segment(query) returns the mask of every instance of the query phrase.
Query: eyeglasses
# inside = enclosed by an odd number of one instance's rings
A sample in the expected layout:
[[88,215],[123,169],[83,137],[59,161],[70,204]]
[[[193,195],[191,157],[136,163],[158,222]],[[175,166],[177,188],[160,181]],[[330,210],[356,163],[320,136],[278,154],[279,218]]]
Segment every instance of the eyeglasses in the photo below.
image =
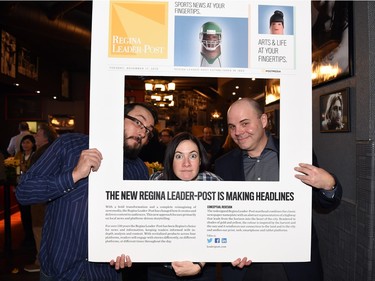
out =
[[130,120],[141,129],[143,130],[144,129],[146,133],[146,135],[150,138],[154,137],[153,136],[152,128],[151,130],[144,125],[141,121],[134,117],[128,115],[124,115],[124,117]]

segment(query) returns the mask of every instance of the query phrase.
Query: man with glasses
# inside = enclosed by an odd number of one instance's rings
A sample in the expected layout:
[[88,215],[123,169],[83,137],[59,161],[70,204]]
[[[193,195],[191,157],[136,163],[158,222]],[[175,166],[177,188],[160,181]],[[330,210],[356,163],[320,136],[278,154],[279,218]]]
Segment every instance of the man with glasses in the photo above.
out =
[[[47,203],[40,253],[39,257],[41,266],[40,275],[40,280],[67,280],[76,281],[83,280],[100,281],[104,280],[113,281],[121,280],[121,274],[119,268],[129,267],[132,265],[130,257],[124,255],[117,257],[116,263],[113,259],[110,263],[94,263],[88,261],[88,177],[90,173],[99,170],[102,158],[102,154],[95,148],[89,148],[89,136],[80,134],[75,133],[71,134],[64,134],[55,141],[45,152],[42,156],[22,177],[16,191],[17,200],[22,204],[30,204]],[[137,156],[141,149],[152,135],[152,131],[157,119],[157,114],[153,107],[146,104],[139,103],[126,105],[124,113],[124,178],[131,180],[137,179],[142,180],[148,180],[148,174],[146,166]]]
[[[152,139],[154,126],[158,119],[157,113],[152,105],[142,103],[133,103],[129,104],[126,104],[124,110],[124,154],[123,177],[124,180],[149,180],[149,173],[147,168],[143,161],[138,156],[143,146],[147,144],[150,139]],[[147,281],[147,268],[146,264],[138,263],[129,268],[126,268],[124,272],[125,279],[129,281]]]
[[159,138],[161,143],[166,147],[171,141],[174,136],[174,133],[172,129],[170,128],[165,128],[161,130],[160,134],[160,138]]
[[154,126],[157,121],[157,114],[154,108],[147,104],[139,103],[134,103],[130,104],[126,104],[124,114],[124,169],[123,180],[148,180],[149,176],[148,170],[145,164],[138,156],[143,146],[147,144],[149,140],[153,137],[153,132]]

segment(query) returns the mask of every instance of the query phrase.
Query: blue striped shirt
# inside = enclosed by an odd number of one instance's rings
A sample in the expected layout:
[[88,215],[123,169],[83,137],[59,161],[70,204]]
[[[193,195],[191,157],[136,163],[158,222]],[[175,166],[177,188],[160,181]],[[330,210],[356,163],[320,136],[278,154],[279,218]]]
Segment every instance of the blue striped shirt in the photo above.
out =
[[123,173],[123,179],[126,180],[148,180],[149,176],[148,168],[140,158],[132,159],[124,158]]
[[89,143],[88,136],[80,134],[64,134],[55,141],[35,164],[22,176],[20,184],[17,186],[16,195],[19,202],[25,205],[48,202],[46,211],[40,255],[41,269],[46,275],[54,277],[54,280],[76,281],[83,277],[87,280],[94,281],[118,280],[119,273],[107,263],[96,263],[88,262],[88,178],[82,179],[74,184],[72,177],[72,172],[77,163],[82,150],[88,149]]

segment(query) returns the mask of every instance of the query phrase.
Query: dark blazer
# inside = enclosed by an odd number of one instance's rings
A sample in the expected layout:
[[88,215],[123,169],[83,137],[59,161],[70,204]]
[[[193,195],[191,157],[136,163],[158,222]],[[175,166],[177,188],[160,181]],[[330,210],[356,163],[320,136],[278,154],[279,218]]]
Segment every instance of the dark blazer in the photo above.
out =
[[[311,251],[311,262],[303,263],[283,263],[284,268],[289,280],[290,281],[319,281],[323,280],[323,273],[319,250],[318,240],[314,226],[312,224]],[[215,173],[220,176],[223,180],[230,181],[245,181],[242,153],[240,149],[236,148],[216,160],[215,165]],[[336,182],[336,189],[334,198],[328,198],[321,193],[318,189],[312,187],[312,193],[313,207],[318,209],[320,211],[324,210],[326,212],[332,210],[337,207],[340,203],[342,195],[342,188],[340,183],[337,178],[333,175]],[[315,154],[313,152],[313,163],[316,167],[317,165]],[[251,265],[248,270],[251,271]]]

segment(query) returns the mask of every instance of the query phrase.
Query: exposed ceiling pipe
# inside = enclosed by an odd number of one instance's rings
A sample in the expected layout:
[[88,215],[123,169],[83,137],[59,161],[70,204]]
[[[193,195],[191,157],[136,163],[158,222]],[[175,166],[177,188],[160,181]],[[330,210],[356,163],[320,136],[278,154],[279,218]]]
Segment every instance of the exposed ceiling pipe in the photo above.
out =
[[219,95],[220,95],[219,91],[216,89],[212,87],[209,87],[209,89]]
[[55,4],[48,10],[47,15],[50,20],[52,20],[52,21],[62,17],[68,12],[84,3],[86,1],[62,1]]
[[16,28],[26,33],[25,35],[39,36],[52,39],[58,41],[73,44],[84,48],[88,50],[90,49],[91,37],[91,27],[84,26],[83,24],[60,17],[69,10],[73,8],[72,6],[68,7],[58,13],[56,12],[52,13],[52,18],[57,18],[54,20],[50,20],[45,12],[32,5],[31,1],[29,6],[27,2],[18,2],[15,4],[5,4],[0,6],[0,21],[4,26],[8,25]]
[[209,96],[205,94],[199,90],[195,89],[193,89],[193,93],[194,92],[209,100],[211,100],[213,99]]

